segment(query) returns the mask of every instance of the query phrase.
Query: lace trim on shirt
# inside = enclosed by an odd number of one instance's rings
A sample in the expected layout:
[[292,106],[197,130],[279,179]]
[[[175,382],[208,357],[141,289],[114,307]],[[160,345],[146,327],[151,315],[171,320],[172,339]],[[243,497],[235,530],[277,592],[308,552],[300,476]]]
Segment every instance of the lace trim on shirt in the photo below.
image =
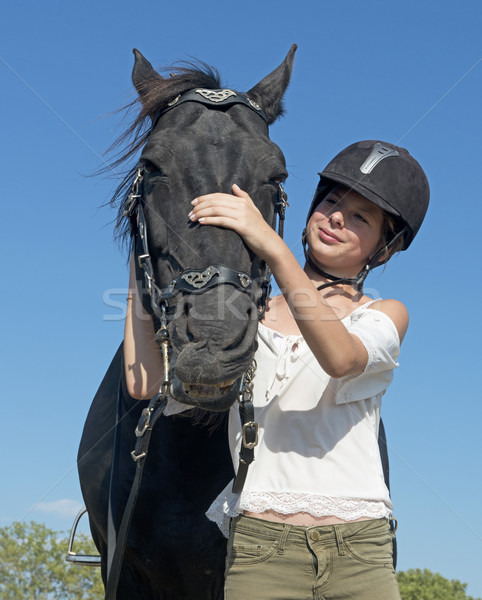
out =
[[222,494],[215,500],[206,514],[208,518],[216,523],[226,537],[228,537],[229,527],[229,519],[245,511],[260,513],[271,510],[283,514],[307,513],[315,517],[334,516],[346,521],[353,521],[364,517],[372,519],[390,518],[392,512],[383,501],[374,501],[356,498],[331,497],[314,494],[277,493],[248,491],[242,494],[241,503],[236,495],[225,496]]
[[283,514],[307,513],[316,517],[333,516],[349,521],[363,517],[378,518],[389,516],[390,512],[388,508],[383,502],[352,498],[346,498],[323,496],[312,494],[276,493],[248,491],[242,497],[239,507],[239,511],[248,511],[258,513],[270,510]]

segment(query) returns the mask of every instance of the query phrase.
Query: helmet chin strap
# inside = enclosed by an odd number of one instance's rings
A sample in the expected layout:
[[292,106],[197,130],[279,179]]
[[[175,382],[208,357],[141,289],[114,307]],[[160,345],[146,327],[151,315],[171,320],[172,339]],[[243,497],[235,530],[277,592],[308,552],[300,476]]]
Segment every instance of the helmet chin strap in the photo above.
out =
[[381,258],[405,232],[407,228],[405,227],[393,237],[391,241],[378,251],[355,277],[349,278],[341,278],[326,272],[316,265],[309,255],[306,242],[306,227],[303,231],[302,236],[302,244],[306,262],[310,267],[314,271],[320,275],[330,280],[330,281],[317,287],[317,290],[320,291],[328,287],[345,284],[353,286],[357,292],[362,292],[364,282],[370,271],[374,268],[381,265],[384,261],[379,262]]

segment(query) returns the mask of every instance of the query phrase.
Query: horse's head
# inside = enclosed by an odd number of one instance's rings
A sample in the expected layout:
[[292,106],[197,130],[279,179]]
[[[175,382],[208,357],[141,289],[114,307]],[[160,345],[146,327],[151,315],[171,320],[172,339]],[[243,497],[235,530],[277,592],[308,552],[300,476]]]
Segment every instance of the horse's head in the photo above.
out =
[[[219,81],[209,72],[185,68],[165,80],[139,52],[135,51],[133,81],[142,103],[143,118],[151,118],[152,128],[142,152],[139,164],[140,181],[134,188],[141,207],[140,215],[130,206],[126,206],[136,237],[136,251],[144,270],[152,270],[154,295],[143,294],[144,304],[157,321],[166,307],[171,356],[171,394],[179,401],[211,410],[224,410],[236,400],[240,379],[250,365],[253,357],[258,317],[262,307],[266,266],[257,259],[235,232],[218,227],[205,227],[192,223],[188,217],[192,198],[217,191],[230,193],[232,184],[236,183],[249,193],[268,223],[276,224],[275,208],[281,193],[280,185],[287,175],[283,153],[268,137],[268,127],[282,112],[282,97],[289,82],[296,45],[294,45],[281,65],[245,94],[220,89]],[[144,275],[138,265],[138,281],[143,285]],[[139,216],[145,239],[143,243],[138,226]],[[151,259],[144,259],[147,249]]]

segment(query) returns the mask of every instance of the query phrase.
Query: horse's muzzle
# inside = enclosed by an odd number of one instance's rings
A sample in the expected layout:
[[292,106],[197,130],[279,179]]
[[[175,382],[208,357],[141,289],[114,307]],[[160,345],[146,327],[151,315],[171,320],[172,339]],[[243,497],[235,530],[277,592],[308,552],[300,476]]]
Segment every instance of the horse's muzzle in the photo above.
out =
[[242,377],[240,377],[228,385],[220,386],[202,384],[185,384],[180,381],[178,377],[174,375],[171,384],[171,394],[173,398],[179,402],[195,407],[201,408],[208,411],[221,412],[228,410],[236,401],[239,393]]

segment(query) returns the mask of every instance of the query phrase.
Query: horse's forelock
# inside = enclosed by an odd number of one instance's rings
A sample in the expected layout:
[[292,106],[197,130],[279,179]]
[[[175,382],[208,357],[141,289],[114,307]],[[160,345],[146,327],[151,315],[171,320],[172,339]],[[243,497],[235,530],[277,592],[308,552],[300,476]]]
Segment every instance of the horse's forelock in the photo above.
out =
[[116,206],[118,210],[115,227],[115,236],[123,245],[130,246],[130,234],[129,219],[124,214],[124,205],[131,186],[136,173],[137,167],[132,168],[128,171],[121,170],[125,162],[131,158],[143,147],[147,140],[150,132],[151,121],[159,111],[163,110],[178,95],[195,88],[218,89],[222,87],[219,72],[213,67],[201,61],[189,62],[184,61],[159,70],[170,75],[166,78],[154,78],[146,80],[143,90],[142,103],[139,97],[119,110],[127,114],[138,108],[137,114],[130,125],[109,148],[107,154],[121,148],[115,155],[113,160],[100,169],[97,173],[102,174],[122,172],[123,177],[121,182],[116,189],[110,201],[111,206]]

